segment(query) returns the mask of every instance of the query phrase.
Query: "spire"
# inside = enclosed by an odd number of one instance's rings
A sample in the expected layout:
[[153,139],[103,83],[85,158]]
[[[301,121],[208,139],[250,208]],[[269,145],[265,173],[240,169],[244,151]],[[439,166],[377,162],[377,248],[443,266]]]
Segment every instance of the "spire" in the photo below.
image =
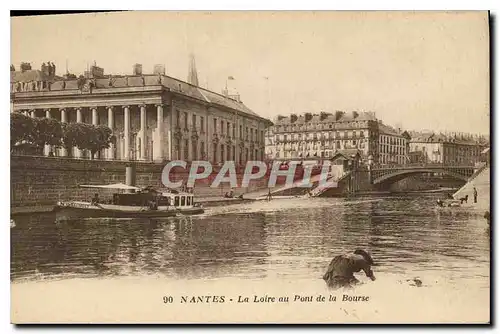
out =
[[193,84],[191,85],[199,86],[198,77],[196,67],[194,54],[191,53],[189,57],[189,64],[188,83]]

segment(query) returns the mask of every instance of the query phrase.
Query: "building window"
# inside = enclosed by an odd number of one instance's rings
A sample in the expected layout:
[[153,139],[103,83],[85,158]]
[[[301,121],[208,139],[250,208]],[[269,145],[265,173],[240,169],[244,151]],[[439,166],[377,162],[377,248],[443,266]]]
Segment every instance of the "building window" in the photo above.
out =
[[204,143],[202,140],[200,143],[201,158],[204,159],[206,159],[205,154],[205,148]]
[[235,146],[233,144],[232,149],[232,155],[234,161],[236,158]]
[[220,162],[223,162],[225,160],[224,153],[225,153],[224,150],[224,144],[221,144],[220,151]]
[[188,116],[187,112],[184,112],[184,128],[187,129],[188,129]]
[[201,131],[204,131],[204,117],[202,116],[200,116],[200,125]]
[[192,127],[195,128],[196,128],[197,123],[196,120],[197,122],[196,118],[196,114],[193,114],[192,117]]
[[217,133],[217,118],[214,118],[213,121],[213,129],[214,133]]
[[213,146],[213,162],[216,163],[217,163],[217,146],[216,144],[212,144]]
[[227,159],[228,161],[232,160],[231,155],[232,151],[231,146],[228,145],[227,150]]
[[198,160],[197,143],[195,140],[193,140],[192,145],[192,160]]
[[239,138],[241,139],[243,135],[243,128],[241,124],[239,127]]
[[176,124],[179,128],[180,126],[180,111],[178,110],[176,110]]
[[181,140],[177,139],[175,141],[175,150],[178,161],[179,160],[181,159],[180,145],[180,141]]
[[220,123],[220,128],[221,134],[224,134],[224,122],[222,119]]
[[184,142],[184,159],[188,160],[189,158],[189,142],[190,141],[186,140]]

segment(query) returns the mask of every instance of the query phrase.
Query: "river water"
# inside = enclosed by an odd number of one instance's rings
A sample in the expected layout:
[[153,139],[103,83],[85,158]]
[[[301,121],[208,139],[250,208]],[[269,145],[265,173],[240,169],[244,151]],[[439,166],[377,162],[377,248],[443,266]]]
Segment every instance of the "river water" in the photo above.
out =
[[[121,219],[93,219],[57,222],[51,214],[21,216],[15,217],[16,226],[11,229],[11,270],[13,318],[23,321],[66,321],[189,322],[198,320],[233,322],[380,322],[389,323],[412,322],[487,322],[489,318],[490,258],[490,237],[485,220],[479,214],[465,208],[436,208],[434,204],[438,194],[422,197],[372,197],[345,199],[292,199],[247,203],[209,208],[203,216],[174,218],[159,220]],[[374,270],[377,280],[372,283],[359,273],[358,277],[364,284],[348,292],[328,290],[321,278],[334,255],[362,248],[371,253],[376,263]],[[294,304],[261,307],[228,303],[230,298],[236,300],[241,296],[290,296],[292,300],[297,295],[336,295],[340,300],[345,292],[370,296],[370,302],[353,304],[336,302],[328,307],[319,303],[301,303],[299,298]],[[206,307],[197,305],[187,309],[178,301],[182,295],[226,295],[226,302],[222,305]],[[163,296],[172,296],[174,305],[166,306],[160,302]],[[423,283],[422,287],[414,287],[409,280],[418,277]],[[34,307],[31,302],[33,298],[44,301],[45,307]],[[133,310],[116,306],[133,303]]]

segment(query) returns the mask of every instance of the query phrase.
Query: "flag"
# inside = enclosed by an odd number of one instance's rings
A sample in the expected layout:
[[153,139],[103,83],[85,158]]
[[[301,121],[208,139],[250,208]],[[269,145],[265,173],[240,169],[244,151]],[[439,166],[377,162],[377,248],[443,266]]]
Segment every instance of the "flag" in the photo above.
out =
[[235,80],[233,76],[228,76],[228,80]]
[[264,79],[267,80],[270,78],[266,76],[265,77],[264,75]]

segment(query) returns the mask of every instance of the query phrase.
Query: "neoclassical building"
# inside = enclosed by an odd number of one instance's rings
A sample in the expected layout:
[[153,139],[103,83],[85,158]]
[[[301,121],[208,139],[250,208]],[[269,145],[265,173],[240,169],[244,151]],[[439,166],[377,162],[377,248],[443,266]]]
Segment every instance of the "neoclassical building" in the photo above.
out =
[[[241,165],[249,160],[262,160],[264,156],[264,135],[266,128],[272,124],[269,120],[261,117],[243,104],[238,95],[219,94],[198,86],[193,59],[189,77],[190,83],[165,75],[163,69],[155,68],[155,74],[142,74],[142,66],[135,64],[132,75],[104,75],[103,69],[94,66],[80,79],[56,76],[53,63],[50,71],[44,68],[40,71],[24,67],[22,71],[16,71],[11,68],[11,108],[13,112],[22,112],[32,117],[48,117],[57,119],[63,122],[84,122],[96,125],[104,124],[113,130],[116,141],[106,152],[102,152],[101,157],[108,159],[153,161],[174,160],[208,160],[215,163],[232,160]],[[84,157],[85,153],[75,148],[73,152],[67,152],[63,149],[53,150],[54,155],[64,156]]]

